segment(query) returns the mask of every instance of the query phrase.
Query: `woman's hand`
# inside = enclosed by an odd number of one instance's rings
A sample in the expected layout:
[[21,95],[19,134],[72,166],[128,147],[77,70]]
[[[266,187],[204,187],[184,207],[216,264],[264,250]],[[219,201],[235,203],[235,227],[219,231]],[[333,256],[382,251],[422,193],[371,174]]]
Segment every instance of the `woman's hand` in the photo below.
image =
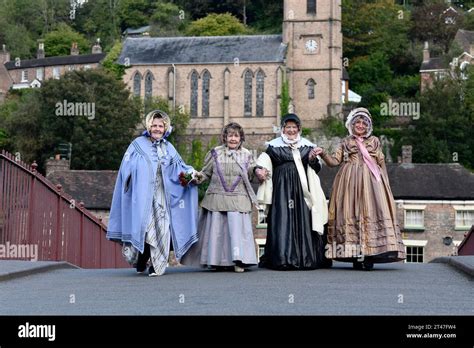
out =
[[192,181],[196,183],[194,184],[201,184],[203,182],[204,176],[201,172],[196,171],[194,172],[193,173],[193,177]]
[[269,173],[267,169],[263,168],[257,168],[255,171],[255,173],[258,179],[261,183],[268,179],[268,175]]
[[312,149],[309,155],[310,160],[314,159],[317,156],[323,153],[325,151],[322,148],[318,147]]

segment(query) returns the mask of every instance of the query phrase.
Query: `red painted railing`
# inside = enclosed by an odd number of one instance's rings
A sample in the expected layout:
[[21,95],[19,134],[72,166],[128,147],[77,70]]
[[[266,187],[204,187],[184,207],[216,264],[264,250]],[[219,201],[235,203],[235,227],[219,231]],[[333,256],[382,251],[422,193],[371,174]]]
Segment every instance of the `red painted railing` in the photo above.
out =
[[76,204],[73,198],[61,190],[61,185],[54,185],[37,171],[35,162],[32,167],[18,160],[12,155],[2,150],[0,157],[0,246],[3,246],[0,258],[17,259],[23,259],[18,251],[28,247],[37,248],[37,260],[44,261],[66,261],[83,268],[115,268],[130,267],[122,257],[120,244],[106,240],[106,226],[80,203]]

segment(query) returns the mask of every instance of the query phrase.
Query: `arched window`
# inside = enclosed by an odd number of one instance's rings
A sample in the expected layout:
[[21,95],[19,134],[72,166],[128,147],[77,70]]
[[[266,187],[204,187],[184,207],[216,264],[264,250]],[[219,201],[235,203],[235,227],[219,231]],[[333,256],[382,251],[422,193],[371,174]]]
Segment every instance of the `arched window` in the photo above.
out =
[[265,74],[263,70],[259,69],[259,70],[256,75],[256,116],[261,117],[265,116],[264,115],[264,84]]
[[154,76],[153,75],[151,72],[147,72],[147,73],[145,76],[145,99],[150,99],[152,96],[152,92]]
[[210,71],[205,70],[202,75],[202,117],[209,117],[209,107],[210,87],[210,80],[211,76],[209,72]]
[[247,70],[244,75],[244,116],[252,116],[252,85],[253,73],[249,70]]
[[308,99],[315,99],[315,87],[316,83],[315,82],[312,78],[308,80],[306,84],[307,85],[308,93]]
[[134,96],[140,97],[141,95],[141,82],[142,78],[140,73],[137,71],[134,76],[133,81],[133,90]]
[[190,107],[190,111],[191,117],[197,117],[198,99],[198,77],[199,79],[198,73],[194,70],[191,74],[191,94]]

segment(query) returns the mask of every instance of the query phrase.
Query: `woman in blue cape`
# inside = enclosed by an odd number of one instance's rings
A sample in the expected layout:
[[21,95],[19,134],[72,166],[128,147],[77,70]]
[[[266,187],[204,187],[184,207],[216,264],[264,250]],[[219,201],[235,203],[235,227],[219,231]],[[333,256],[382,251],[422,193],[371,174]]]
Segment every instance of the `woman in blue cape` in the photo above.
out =
[[195,173],[193,168],[185,164],[171,143],[166,140],[172,130],[169,115],[159,110],[155,110],[146,115],[146,131],[132,142],[125,153],[118,175],[113,196],[107,234],[108,239],[123,242],[123,256],[141,273],[145,270],[150,259],[149,276],[162,275],[167,267],[170,249],[173,248],[178,261],[197,240],[198,194],[196,185],[181,186],[179,173]]

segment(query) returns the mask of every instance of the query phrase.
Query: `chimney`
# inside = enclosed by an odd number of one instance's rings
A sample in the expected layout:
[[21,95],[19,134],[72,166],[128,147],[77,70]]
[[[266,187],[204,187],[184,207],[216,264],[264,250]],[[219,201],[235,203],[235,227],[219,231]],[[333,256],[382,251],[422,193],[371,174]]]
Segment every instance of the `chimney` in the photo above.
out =
[[402,146],[402,163],[412,163],[412,146],[410,145],[406,145]]
[[44,43],[45,42],[40,42],[38,47],[37,54],[37,59],[41,59],[45,58]]
[[98,54],[102,53],[102,49],[100,45],[100,38],[97,38],[96,43],[93,45],[92,50],[92,54]]
[[423,62],[426,62],[430,60],[429,44],[426,40],[424,43],[423,56]]
[[50,159],[46,160],[45,168],[46,174],[46,178],[50,174],[56,171],[69,171],[70,169],[70,161],[65,159],[61,159],[59,154],[57,154],[54,159],[52,156]]
[[77,46],[77,42],[73,42],[71,47],[70,54],[71,55],[79,55],[79,50]]
[[10,53],[7,51],[6,46],[4,43],[2,46],[2,50],[0,52],[0,63],[3,64],[10,61]]

